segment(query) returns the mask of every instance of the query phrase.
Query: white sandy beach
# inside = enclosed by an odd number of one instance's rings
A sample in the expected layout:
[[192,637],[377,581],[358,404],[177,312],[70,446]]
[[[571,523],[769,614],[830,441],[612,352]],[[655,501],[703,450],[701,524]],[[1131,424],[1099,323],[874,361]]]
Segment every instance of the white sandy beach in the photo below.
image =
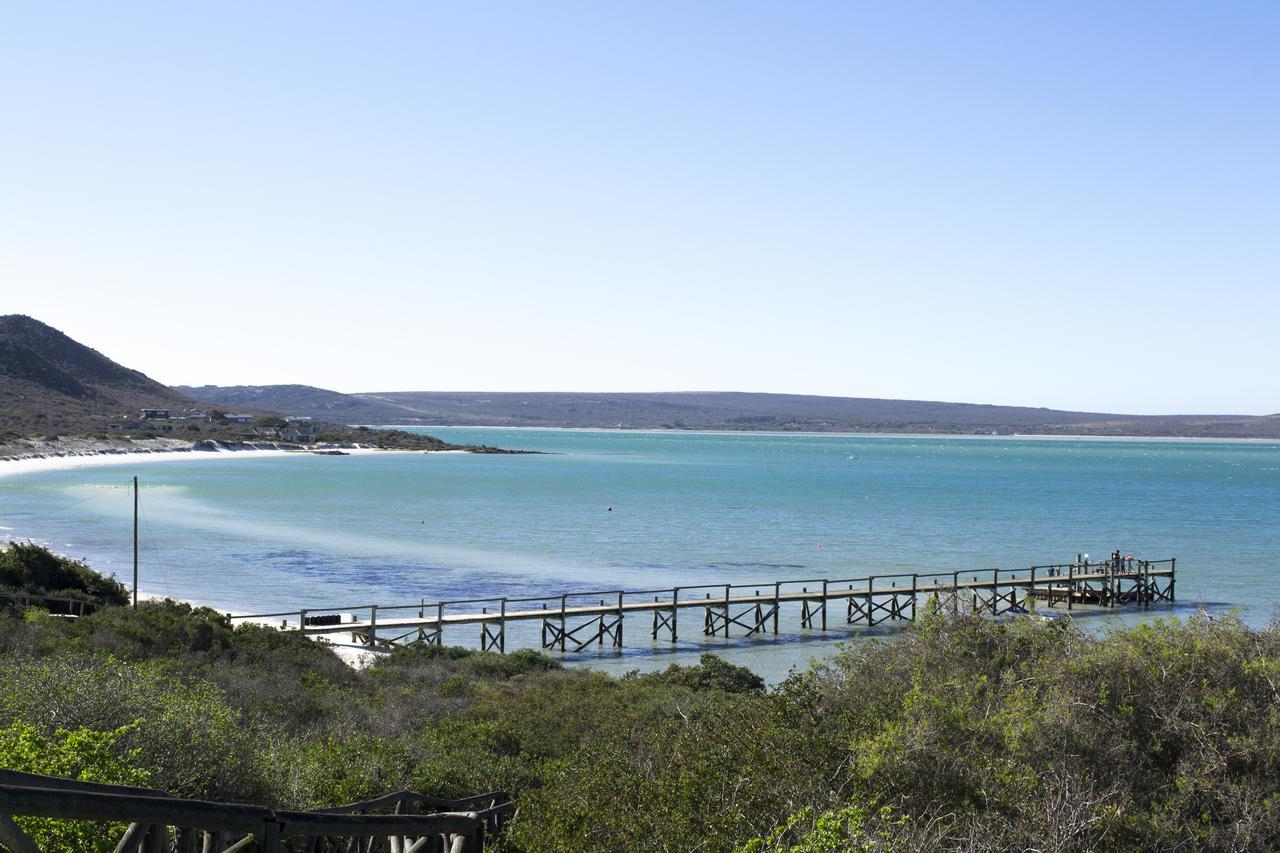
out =
[[0,477],[60,470],[117,465],[126,465],[202,459],[260,458],[295,455],[303,455],[295,451],[257,449],[253,450],[198,451],[180,450],[127,452],[16,458],[0,459]]
[[[33,455],[0,458],[0,477],[60,470],[116,465],[148,464],[161,462],[271,458],[276,457],[291,457],[302,458],[329,454],[324,447],[311,450],[290,450],[270,448],[203,450],[179,449],[120,451],[87,451],[44,455]],[[443,453],[464,453],[468,451],[387,450],[368,447],[341,447],[341,453],[347,455]]]

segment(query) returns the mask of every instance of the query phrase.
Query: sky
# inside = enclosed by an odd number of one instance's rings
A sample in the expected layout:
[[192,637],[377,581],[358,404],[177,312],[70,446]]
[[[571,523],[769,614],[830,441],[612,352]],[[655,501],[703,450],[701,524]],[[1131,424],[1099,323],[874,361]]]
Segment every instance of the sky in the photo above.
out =
[[12,2],[0,0],[0,313],[26,313],[167,384],[310,384],[346,392],[406,390],[609,391],[751,391],[974,402],[1135,413],[1280,413],[1280,5],[1273,2],[626,2]]

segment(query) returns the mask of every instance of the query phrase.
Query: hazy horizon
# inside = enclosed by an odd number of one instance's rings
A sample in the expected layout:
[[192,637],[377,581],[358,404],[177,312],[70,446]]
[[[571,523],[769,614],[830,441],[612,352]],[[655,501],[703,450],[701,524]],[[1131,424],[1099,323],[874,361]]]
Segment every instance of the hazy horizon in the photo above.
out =
[[569,2],[469,6],[392,2],[371,7],[293,2],[186,7],[150,2],[9,5],[0,19],[0,84],[9,132],[0,135],[0,310],[28,314],[169,385],[306,384],[351,393],[372,388],[640,393],[655,388],[965,402],[1132,414],[1272,414],[1280,409],[1267,369],[1280,358],[1273,327],[1280,304],[1280,55],[1274,49],[1280,14],[1275,4],[807,4],[604,5]]

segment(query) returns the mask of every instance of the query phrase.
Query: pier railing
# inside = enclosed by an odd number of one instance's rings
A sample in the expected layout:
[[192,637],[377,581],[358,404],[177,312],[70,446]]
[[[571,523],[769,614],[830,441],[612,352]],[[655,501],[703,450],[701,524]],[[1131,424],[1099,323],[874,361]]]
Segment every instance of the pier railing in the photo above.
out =
[[[530,621],[540,622],[540,647],[546,650],[581,651],[592,645],[621,648],[626,615],[648,614],[650,639],[677,641],[682,630],[708,637],[778,635],[782,611],[799,612],[800,629],[826,631],[835,628],[873,628],[885,622],[914,621],[923,606],[934,612],[1021,613],[1039,606],[1072,610],[1080,606],[1111,608],[1131,604],[1145,607],[1174,600],[1176,559],[1147,560],[1116,554],[1107,560],[1037,565],[1028,568],[884,573],[854,578],[809,578],[750,583],[691,584],[657,589],[610,589],[515,597],[488,597],[395,604],[370,604],[304,608],[290,611],[232,616],[236,620],[270,621],[308,636],[350,635],[354,643],[382,649],[417,643],[443,645],[446,627],[479,626],[479,649],[506,652],[508,624]],[[699,609],[701,619],[681,627],[681,615]]]
[[516,811],[509,795],[501,791],[453,801],[402,790],[364,803],[305,812],[270,809],[266,807],[180,799],[149,789],[92,783],[0,770],[0,843],[15,853],[57,853],[51,848],[42,851],[13,819],[17,817],[36,817],[126,824],[114,849],[118,853],[197,853],[234,853],[251,850],[263,853],[283,853],[299,842],[311,853],[354,849],[462,853],[482,852],[486,836],[495,834]]

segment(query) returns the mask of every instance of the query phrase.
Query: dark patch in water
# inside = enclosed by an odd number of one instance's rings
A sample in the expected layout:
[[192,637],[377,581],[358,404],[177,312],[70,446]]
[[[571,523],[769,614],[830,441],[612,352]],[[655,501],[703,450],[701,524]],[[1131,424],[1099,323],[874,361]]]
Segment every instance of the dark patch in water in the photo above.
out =
[[747,569],[786,570],[794,570],[807,568],[805,564],[787,563],[751,562],[724,561],[707,563],[705,567],[713,569],[728,568],[734,569],[743,568]]

